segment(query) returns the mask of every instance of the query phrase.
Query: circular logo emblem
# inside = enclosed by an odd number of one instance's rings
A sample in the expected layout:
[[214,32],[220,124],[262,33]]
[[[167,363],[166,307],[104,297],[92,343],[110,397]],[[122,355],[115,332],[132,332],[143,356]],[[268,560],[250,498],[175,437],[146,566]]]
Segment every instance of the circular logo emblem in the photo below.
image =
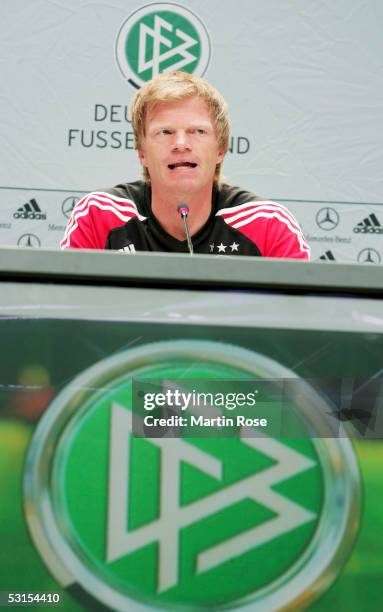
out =
[[366,263],[379,264],[381,261],[381,257],[378,251],[372,248],[366,248],[362,250],[361,250],[358,255],[358,259],[357,259],[359,263]]
[[122,74],[133,87],[139,88],[144,83],[160,73],[175,70],[182,70],[202,76],[206,71],[210,58],[210,41],[208,33],[203,23],[194,13],[182,6],[171,3],[154,3],[142,7],[130,15],[121,26],[117,36],[115,48],[117,64]]
[[339,222],[339,216],[338,212],[334,209],[329,207],[324,207],[319,210],[316,216],[316,222],[319,228],[326,231],[330,231],[334,229],[338,226]]
[[63,215],[68,219],[69,219],[76,204],[79,200],[81,198],[74,196],[69,196],[71,197],[67,197],[62,203],[62,207],[61,205]]
[[35,235],[30,233],[26,233],[21,236],[18,241],[17,244],[19,247],[38,248],[42,245],[39,238]]
[[[350,550],[358,523],[360,496],[358,470],[352,447],[347,437],[331,438],[325,416],[329,406],[309,385],[275,361],[245,349],[219,343],[187,340],[148,344],[101,361],[74,380],[53,402],[40,422],[29,447],[24,482],[25,512],[34,543],[57,580],[73,592],[84,592],[111,609],[141,611],[152,609],[224,609],[240,606],[242,610],[295,609],[307,604],[334,580]],[[296,379],[301,386],[292,409],[310,436],[284,438],[251,436],[247,427],[230,437],[160,437],[144,438],[137,435],[137,413],[133,379],[153,390],[153,384],[186,393],[199,380],[207,393],[211,380],[231,390],[235,381]],[[202,413],[216,419],[222,411],[212,402]]]

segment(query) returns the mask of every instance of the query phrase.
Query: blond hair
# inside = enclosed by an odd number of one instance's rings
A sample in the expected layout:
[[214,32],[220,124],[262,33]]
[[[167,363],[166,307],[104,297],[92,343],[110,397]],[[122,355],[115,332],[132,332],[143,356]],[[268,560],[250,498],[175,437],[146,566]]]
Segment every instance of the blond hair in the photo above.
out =
[[[195,96],[201,97],[206,103],[212,117],[217,137],[218,147],[226,153],[229,145],[230,122],[227,103],[218,91],[204,79],[182,71],[174,71],[160,74],[146,83],[137,91],[132,100],[131,107],[131,118],[135,141],[135,149],[142,148],[145,131],[145,123],[148,112],[154,108],[159,102],[180,100]],[[221,163],[216,166],[214,180],[218,183],[220,179]],[[150,181],[148,170],[144,166],[143,171],[145,180]]]

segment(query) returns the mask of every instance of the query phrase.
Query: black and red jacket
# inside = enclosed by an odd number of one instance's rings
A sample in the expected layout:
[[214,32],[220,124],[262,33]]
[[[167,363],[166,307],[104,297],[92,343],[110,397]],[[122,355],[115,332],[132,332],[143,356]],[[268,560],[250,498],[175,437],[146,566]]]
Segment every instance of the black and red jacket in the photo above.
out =
[[[309,259],[310,250],[304,238],[299,225],[289,210],[281,205],[250,193],[237,187],[225,184],[213,187],[211,214],[202,228],[192,236],[194,253],[258,256],[269,257]],[[138,181],[131,183],[121,184],[109,190],[90,193],[79,201],[74,208],[61,244],[61,248],[100,249],[111,249],[131,253],[139,251],[155,251],[185,253],[188,249],[186,240],[180,241],[167,234],[151,211],[151,191],[150,184],[143,181]]]

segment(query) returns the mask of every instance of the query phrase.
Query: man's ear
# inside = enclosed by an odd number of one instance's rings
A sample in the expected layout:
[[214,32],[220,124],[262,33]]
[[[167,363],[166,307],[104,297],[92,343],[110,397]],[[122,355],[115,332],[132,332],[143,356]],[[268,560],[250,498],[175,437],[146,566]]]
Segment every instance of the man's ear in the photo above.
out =
[[145,159],[145,155],[143,150],[142,149],[138,149],[138,155],[140,162],[144,167],[146,166]]
[[217,155],[217,164],[221,163],[223,161],[226,154],[226,151],[223,149],[219,149]]

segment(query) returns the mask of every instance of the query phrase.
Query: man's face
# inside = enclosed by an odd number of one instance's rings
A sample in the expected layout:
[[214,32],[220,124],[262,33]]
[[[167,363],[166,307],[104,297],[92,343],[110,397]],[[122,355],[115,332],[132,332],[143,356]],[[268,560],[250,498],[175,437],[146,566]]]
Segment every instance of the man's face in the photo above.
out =
[[139,154],[140,162],[148,169],[153,189],[159,193],[163,190],[165,197],[167,192],[183,194],[193,194],[203,190],[210,190],[213,183],[216,165],[224,159],[224,151],[218,148],[216,131],[211,116],[205,101],[197,96],[184,99],[185,100],[161,102],[147,114],[145,125],[145,135]]

